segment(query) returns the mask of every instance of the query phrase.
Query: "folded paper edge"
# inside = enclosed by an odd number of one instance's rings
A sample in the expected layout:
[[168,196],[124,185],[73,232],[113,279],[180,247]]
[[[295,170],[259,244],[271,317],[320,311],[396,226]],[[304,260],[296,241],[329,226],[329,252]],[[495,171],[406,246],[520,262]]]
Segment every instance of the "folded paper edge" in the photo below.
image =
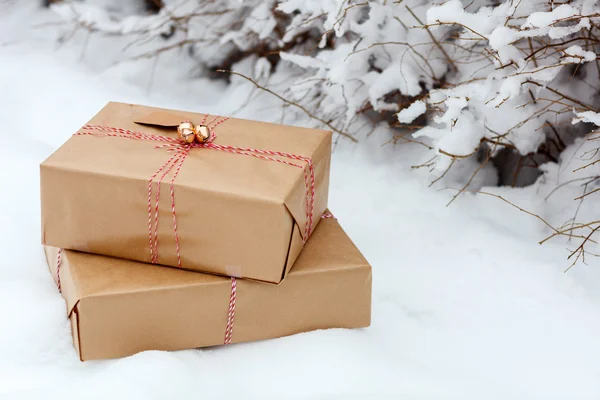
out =
[[[82,298],[78,293],[76,286],[73,279],[72,272],[70,268],[70,263],[68,257],[68,251],[64,250],[61,257],[61,284],[60,295],[64,298],[66,305],[68,317],[71,317],[73,311]],[[58,285],[57,266],[57,260],[59,249],[55,247],[44,245],[44,250],[46,257],[46,261],[54,282]]]
[[[80,300],[79,298],[75,301],[72,307],[69,306],[69,302],[61,291],[61,296],[65,300],[67,311],[67,317],[70,322],[73,341],[73,344],[80,361],[84,361],[81,350],[81,344],[77,306]],[[51,246],[43,246],[43,248],[47,264],[55,284],[57,284],[58,277],[56,267],[58,266],[52,260],[56,261],[58,256],[59,249]],[[71,277],[70,273],[67,275],[63,273],[63,281]],[[63,260],[65,263],[64,271],[68,269],[67,262]]]
[[[299,228],[301,238],[304,240],[306,226],[309,222],[305,214],[301,211],[292,206],[294,193],[295,190],[291,190],[288,194],[284,201],[284,204],[292,216],[294,222]],[[329,134],[323,135],[322,139],[319,144],[315,149],[313,155],[313,167],[316,171],[318,163],[324,160],[324,157],[320,154],[328,149],[324,149],[331,143],[332,132],[326,131]],[[311,232],[316,228],[321,216],[321,211],[316,209],[313,212],[313,224]],[[298,175],[300,176],[294,186],[295,189],[297,186],[306,187],[304,181],[304,173]],[[329,189],[328,184],[329,176],[327,176],[321,184],[321,191],[325,190],[327,193]],[[330,164],[325,174],[330,175]],[[317,156],[322,156],[315,162],[314,158]],[[324,209],[328,206],[325,203]],[[331,150],[329,145],[329,155]],[[315,192],[319,192],[318,191],[315,187]]]
[[82,354],[81,343],[79,324],[78,311],[76,305],[73,311],[69,317],[71,323],[71,327],[74,347],[79,358],[81,362],[85,361]]

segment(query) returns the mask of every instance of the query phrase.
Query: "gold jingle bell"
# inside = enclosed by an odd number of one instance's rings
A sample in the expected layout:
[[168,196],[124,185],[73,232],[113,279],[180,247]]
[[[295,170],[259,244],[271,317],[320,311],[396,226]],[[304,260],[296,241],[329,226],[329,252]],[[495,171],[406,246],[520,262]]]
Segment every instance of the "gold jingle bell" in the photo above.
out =
[[196,125],[194,128],[196,139],[199,143],[203,143],[207,142],[210,138],[211,137],[211,133],[209,127],[205,125]]
[[187,143],[192,143],[195,139],[195,132],[194,127],[192,123],[188,121],[187,121],[180,123],[177,128],[178,135],[180,139],[181,140]]

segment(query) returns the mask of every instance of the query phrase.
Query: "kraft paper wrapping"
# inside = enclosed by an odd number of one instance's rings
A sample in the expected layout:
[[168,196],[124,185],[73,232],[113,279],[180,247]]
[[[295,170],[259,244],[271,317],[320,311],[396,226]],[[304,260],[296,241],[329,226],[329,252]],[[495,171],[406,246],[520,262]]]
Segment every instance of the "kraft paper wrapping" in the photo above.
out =
[[[307,221],[306,190],[304,170],[280,163],[214,150],[197,148],[190,151],[174,183],[175,201],[182,268],[277,283],[284,278],[302,249]],[[151,262],[148,228],[148,180],[173,153],[156,147],[156,142],[114,137],[84,136],[73,136],[41,165],[42,242],[46,245],[146,262]],[[312,158],[315,171],[314,229],[327,205],[331,146],[331,132],[231,118],[217,127],[215,144],[287,152]],[[181,120],[201,121],[205,115],[120,103],[109,103],[88,124],[115,127],[176,138],[176,129],[137,124],[133,121],[169,125]],[[169,191],[172,172],[161,183],[158,226],[158,264],[178,266]]]
[[[231,289],[231,278],[156,266],[138,262],[65,250],[62,254],[60,272],[62,292],[72,324],[74,343],[81,360],[88,360],[123,357],[145,350],[176,350],[223,344]],[[232,338],[233,343],[280,337],[306,331],[328,328],[360,328],[370,325],[372,269],[335,219],[324,219],[315,230],[288,276],[279,286],[250,280],[237,280],[237,299]],[[56,281],[56,261],[58,249],[46,246],[49,267]]]

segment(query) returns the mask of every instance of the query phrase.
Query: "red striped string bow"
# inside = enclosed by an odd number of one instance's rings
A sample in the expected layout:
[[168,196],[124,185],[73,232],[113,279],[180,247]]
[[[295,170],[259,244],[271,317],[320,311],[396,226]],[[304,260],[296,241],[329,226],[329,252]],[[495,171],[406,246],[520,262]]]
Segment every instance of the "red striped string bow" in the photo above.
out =
[[[231,281],[230,297],[226,327],[224,339],[224,345],[231,344],[232,339],[235,315],[236,304],[237,296],[237,279],[232,276]],[[56,262],[56,274],[58,291],[62,293],[61,281],[60,276],[60,272],[62,256],[63,249],[59,249]],[[320,217],[323,219],[336,219],[334,215],[330,213],[325,213]]]
[[[211,133],[207,141],[203,143],[187,143],[175,138],[151,134],[106,126],[87,125],[74,135],[88,135],[104,137],[114,137],[138,140],[160,142],[154,148],[165,149],[174,153],[151,175],[148,181],[147,201],[148,219],[148,236],[151,259],[151,263],[157,264],[159,260],[158,255],[158,233],[160,185],[168,174],[173,171],[170,181],[171,209],[178,267],[182,267],[178,234],[174,184],[186,158],[190,151],[205,149],[227,152],[234,154],[254,157],[262,160],[280,163],[302,169],[304,173],[306,212],[306,222],[303,239],[305,243],[312,233],[315,193],[315,173],[312,158],[285,152],[217,144],[213,142],[216,137],[215,129],[229,118],[225,117],[217,121],[218,117],[214,117],[207,125]],[[207,113],[202,120],[201,125],[205,124],[209,116]]]

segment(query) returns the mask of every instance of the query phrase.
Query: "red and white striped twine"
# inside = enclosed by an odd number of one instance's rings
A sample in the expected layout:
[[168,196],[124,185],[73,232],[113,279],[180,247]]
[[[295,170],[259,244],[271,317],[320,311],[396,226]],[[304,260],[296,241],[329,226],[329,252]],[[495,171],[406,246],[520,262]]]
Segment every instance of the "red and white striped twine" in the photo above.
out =
[[57,285],[59,292],[62,293],[61,281],[60,276],[60,270],[62,258],[62,253],[63,249],[61,247],[58,251],[58,253],[56,263],[56,269]]
[[[149,178],[147,203],[148,219],[148,234],[151,263],[155,264],[159,263],[158,248],[158,229],[160,188],[161,182],[175,168],[170,184],[171,208],[178,266],[182,267],[175,206],[174,182],[189,152],[195,148],[203,148],[249,156],[268,161],[276,162],[304,169],[306,220],[303,242],[306,242],[312,233],[315,198],[315,175],[314,166],[311,158],[284,152],[250,148],[237,147],[212,143],[216,137],[215,128],[229,119],[227,117],[215,122],[219,118],[215,116],[208,124],[212,135],[206,143],[184,143],[175,138],[137,132],[125,129],[106,126],[92,125],[87,125],[74,135],[88,135],[104,137],[115,137],[162,142],[161,144],[154,147],[176,152]],[[207,113],[202,120],[202,125],[209,118]],[[156,183],[156,188],[153,202],[154,183]],[[300,161],[300,164],[293,161]],[[286,159],[275,158],[281,157]]]
[[325,213],[320,217],[323,219],[337,219],[333,214],[329,213]]
[[228,312],[228,316],[226,328],[224,339],[224,344],[226,345],[231,344],[234,323],[236,302],[237,293],[237,289],[236,278],[231,277],[231,288],[229,306]]

